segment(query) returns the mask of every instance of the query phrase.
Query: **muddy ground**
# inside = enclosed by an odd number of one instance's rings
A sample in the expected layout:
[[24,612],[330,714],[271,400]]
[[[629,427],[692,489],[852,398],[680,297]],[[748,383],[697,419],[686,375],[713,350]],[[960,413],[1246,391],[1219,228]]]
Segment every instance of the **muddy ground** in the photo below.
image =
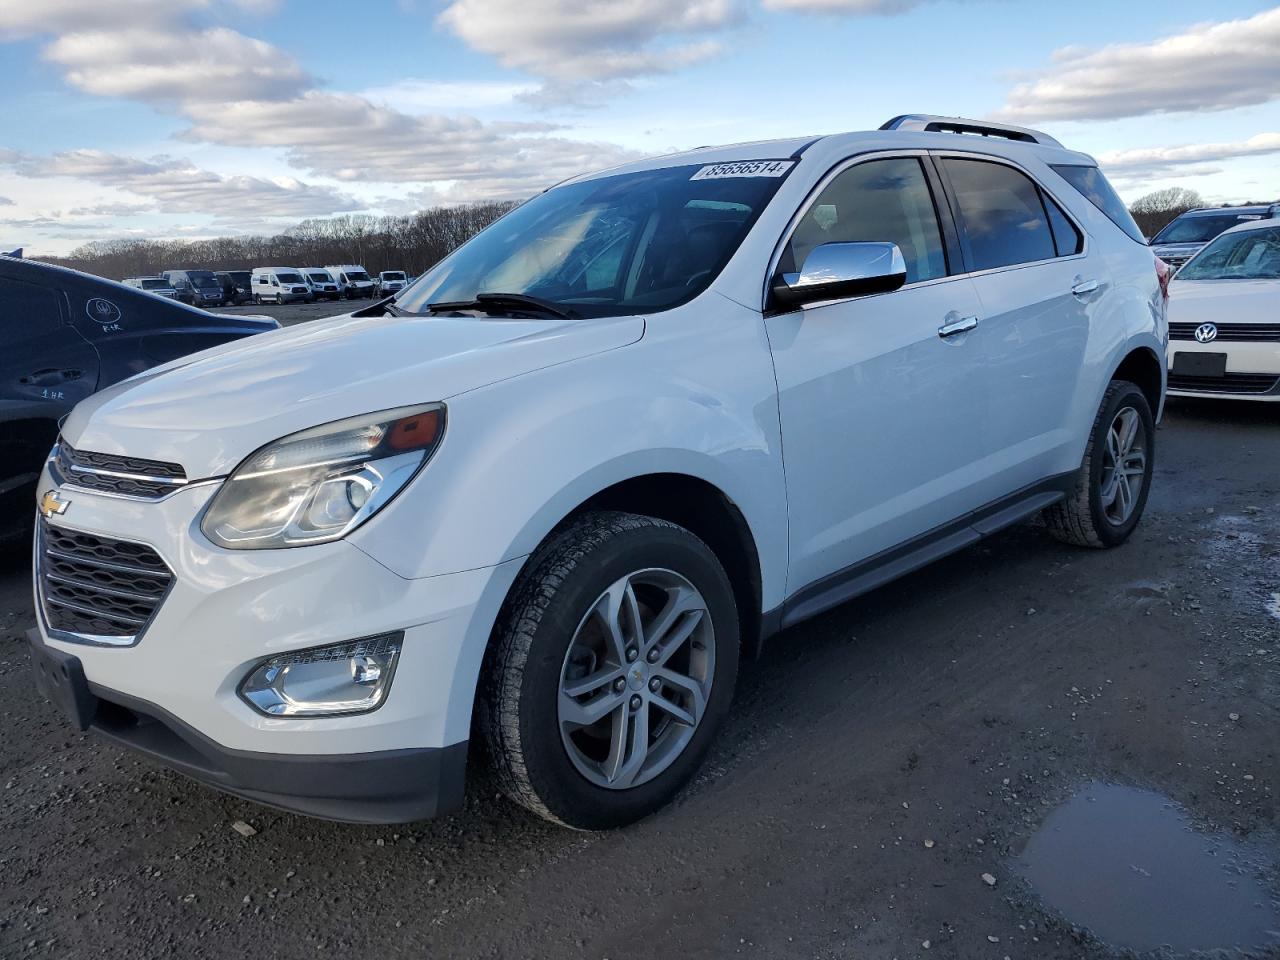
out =
[[[1087,782],[1100,781],[1153,789],[1181,805],[1200,830],[1228,834],[1276,858],[1280,668],[1280,407],[1185,402],[1173,405],[1159,433],[1158,468],[1146,518],[1129,545],[1107,553],[1070,549],[1023,525],[779,637],[741,674],[735,710],[703,775],[672,808],[626,831],[595,835],[566,832],[526,816],[477,778],[464,812],[437,821],[387,829],[341,826],[278,813],[217,794],[72,730],[31,689],[23,633],[34,622],[25,568],[0,576],[0,957],[427,957],[1096,958],[1117,953],[1045,906],[1018,870],[1020,852],[1044,817]],[[240,819],[257,831],[247,838],[231,828]]]

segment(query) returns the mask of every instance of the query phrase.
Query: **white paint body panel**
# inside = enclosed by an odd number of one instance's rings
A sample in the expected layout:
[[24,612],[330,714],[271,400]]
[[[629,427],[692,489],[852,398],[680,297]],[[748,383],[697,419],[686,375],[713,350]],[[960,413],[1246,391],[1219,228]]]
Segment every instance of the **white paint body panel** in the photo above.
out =
[[[1197,326],[1205,323],[1258,324],[1280,324],[1280,280],[1187,280],[1175,279],[1170,286],[1169,322],[1188,323]],[[1168,362],[1171,370],[1176,352],[1227,353],[1226,368],[1227,373],[1280,374],[1280,341],[1234,341],[1220,334],[1210,343],[1200,343],[1194,340],[1170,340],[1168,348]],[[1170,395],[1242,399],[1264,402],[1280,402],[1280,394],[1236,394],[1170,389]]]
[[[453,744],[467,738],[481,657],[502,602],[528,554],[574,508],[614,483],[654,473],[681,473],[713,484],[742,512],[760,555],[761,609],[770,612],[811,583],[1029,484],[1078,467],[1099,400],[1119,362],[1132,350],[1165,351],[1163,309],[1150,250],[1130,240],[1044,164],[1088,161],[1067,151],[951,135],[889,131],[824,138],[809,147],[709,289],[681,307],[645,316],[580,321],[341,316],[257,336],[157,368],[82,402],[66,423],[63,435],[78,449],[182,463],[191,478],[223,478],[254,450],[284,435],[350,416],[438,400],[447,403],[447,431],[431,462],[389,506],[340,542],[284,550],[228,551],[206,541],[198,522],[217,481],[150,504],[67,488],[72,507],[55,521],[81,530],[150,543],[171,564],[178,582],[137,647],[108,650],[49,640],[81,658],[90,681],[157,704],[226,747],[277,753],[343,753]],[[828,169],[861,152],[960,149],[1014,160],[1054,193],[1089,235],[1086,255],[1057,263],[940,280],[880,295],[765,317],[766,275],[789,223]],[[405,653],[385,705],[367,716],[304,721],[261,718],[238,700],[234,689],[255,660],[276,653],[392,630],[406,630]],[[635,164],[630,168],[790,156],[804,141],[712,149]],[[950,311],[983,319],[975,331],[944,342],[936,330]],[[1068,291],[1076,274],[1102,281],[1100,296],[1081,304]]]

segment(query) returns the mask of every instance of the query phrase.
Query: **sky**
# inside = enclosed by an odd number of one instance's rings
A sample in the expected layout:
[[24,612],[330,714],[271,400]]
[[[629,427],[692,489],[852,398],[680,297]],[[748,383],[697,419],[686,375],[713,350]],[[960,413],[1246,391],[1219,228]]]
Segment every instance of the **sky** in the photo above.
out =
[[928,113],[1004,120],[1041,129],[1096,157],[1127,201],[1167,185],[1193,188],[1211,203],[1280,198],[1280,3],[1236,0],[1071,0],[611,0],[592,3],[561,0],[69,0],[0,0],[0,250],[24,245],[29,254],[63,254],[88,241],[133,237],[173,238],[278,232],[303,219],[349,213],[400,214],[445,203],[526,197],[568,176],[638,157],[711,144],[869,129],[900,113]]

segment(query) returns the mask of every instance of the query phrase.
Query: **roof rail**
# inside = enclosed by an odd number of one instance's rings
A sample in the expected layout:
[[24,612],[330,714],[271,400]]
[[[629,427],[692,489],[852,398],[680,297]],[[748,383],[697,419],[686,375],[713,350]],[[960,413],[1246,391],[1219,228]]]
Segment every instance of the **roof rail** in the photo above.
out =
[[1054,138],[1040,131],[1017,126],[962,118],[919,114],[896,116],[881,126],[879,130],[909,130],[927,132],[944,132],[987,136],[1054,147],[1062,147],[1061,143]]

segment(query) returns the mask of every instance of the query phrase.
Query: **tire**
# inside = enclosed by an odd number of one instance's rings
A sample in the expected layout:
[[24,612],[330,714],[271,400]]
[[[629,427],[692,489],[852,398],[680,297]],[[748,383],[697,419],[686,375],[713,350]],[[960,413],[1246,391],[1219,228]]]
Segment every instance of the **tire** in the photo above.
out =
[[[477,718],[499,788],[510,799],[542,817],[578,830],[610,829],[633,823],[666,805],[698,770],[729,708],[737,673],[739,644],[737,612],[728,578],[713,552],[688,530],[659,519],[624,513],[599,511],[574,520],[535,553],[510,592],[498,621],[482,673]],[[603,625],[610,599],[627,595],[618,585],[629,584],[637,604],[620,606],[638,613],[645,628],[638,634],[620,631],[637,639],[635,659],[628,659]],[[603,703],[613,704],[595,725],[579,725],[566,717],[583,715]],[[582,684],[589,691],[576,701],[561,687]],[[679,721],[658,702],[676,706],[686,719]],[[588,645],[599,641],[600,660],[589,654]],[[676,610],[662,630],[660,614]],[[644,731],[644,752],[635,749]]]
[[[1053,536],[1063,542],[1081,547],[1106,548],[1118,546],[1127,540],[1141,519],[1150,489],[1155,453],[1154,418],[1144,393],[1130,381],[1114,380],[1108,386],[1094,422],[1085,456],[1071,490],[1066,499],[1044,510],[1045,525]],[[1127,463],[1130,473],[1118,479],[1112,466],[1114,457],[1109,450],[1118,444],[1125,449],[1126,427],[1131,424],[1136,431],[1122,462]],[[1135,454],[1140,454],[1140,471]],[[1128,491],[1126,512],[1124,491]]]
[[260,306],[264,303],[261,295],[256,294],[252,297],[255,304]]

